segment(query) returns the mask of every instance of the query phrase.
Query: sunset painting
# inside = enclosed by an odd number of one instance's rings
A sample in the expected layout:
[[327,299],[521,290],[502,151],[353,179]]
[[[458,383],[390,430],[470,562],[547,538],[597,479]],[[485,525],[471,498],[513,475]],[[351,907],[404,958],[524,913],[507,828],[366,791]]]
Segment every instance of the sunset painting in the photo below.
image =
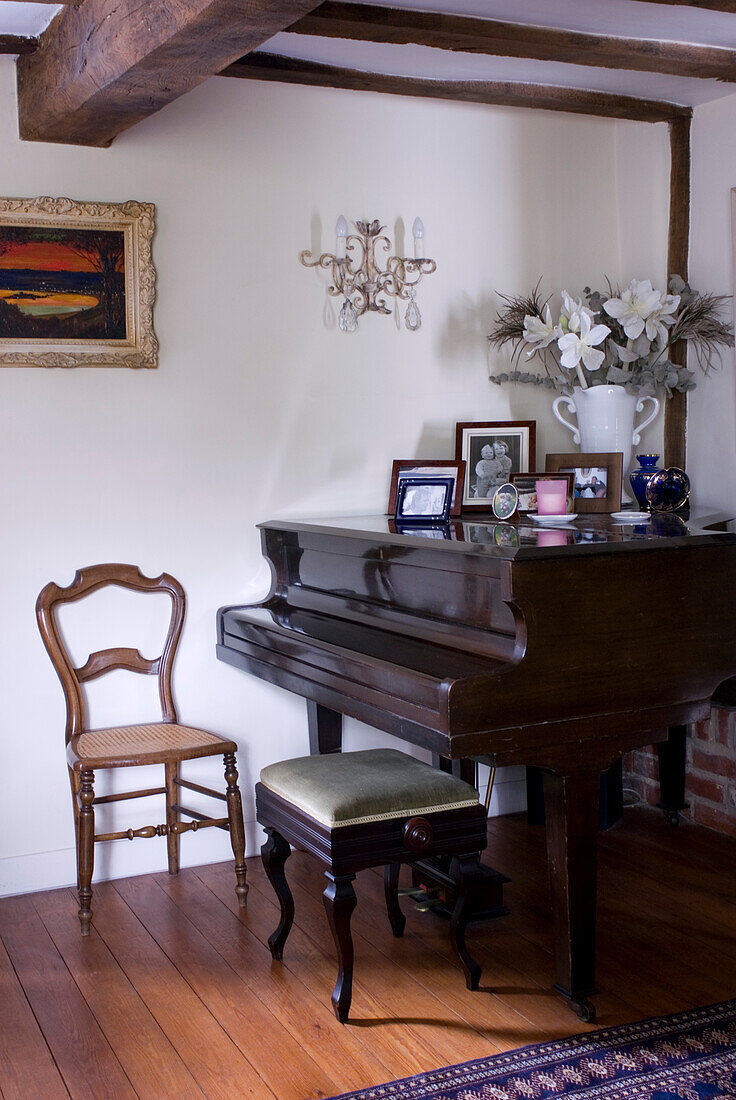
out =
[[47,228],[28,225],[0,225],[0,340],[109,341],[126,340],[125,275],[125,233],[116,229]]

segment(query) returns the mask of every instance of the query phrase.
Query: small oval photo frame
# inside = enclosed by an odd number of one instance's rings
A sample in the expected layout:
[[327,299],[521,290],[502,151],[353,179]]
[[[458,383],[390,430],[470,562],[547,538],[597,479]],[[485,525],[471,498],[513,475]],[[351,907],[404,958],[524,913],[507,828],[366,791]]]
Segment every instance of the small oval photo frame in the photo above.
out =
[[497,488],[492,499],[492,510],[495,517],[500,520],[508,520],[517,510],[519,496],[517,488],[512,483],[505,483]]

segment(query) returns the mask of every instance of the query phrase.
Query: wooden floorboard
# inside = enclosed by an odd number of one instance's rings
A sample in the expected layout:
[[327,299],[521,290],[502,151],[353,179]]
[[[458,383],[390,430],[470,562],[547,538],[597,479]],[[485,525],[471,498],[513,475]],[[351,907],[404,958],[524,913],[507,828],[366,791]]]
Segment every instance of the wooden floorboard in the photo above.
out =
[[483,968],[480,991],[469,993],[450,947],[447,922],[402,900],[408,924],[403,938],[393,938],[385,913],[381,872],[365,871],[355,880],[359,903],[352,919],[357,961],[351,1023],[339,1026],[328,1003],[335,978],[334,952],[321,898],[323,879],[317,865],[301,852],[286,864],[296,903],[296,920],[281,963],[272,962],[266,943],[278,920],[278,906],[258,859],[250,859],[248,907],[239,910],[229,863],[187,870],[178,876],[148,875],[94,886],[92,935],[80,937],[73,890],[0,899],[0,1100],[139,1097],[150,1100],[252,1097],[261,1100],[312,1100],[523,1045],[736,997],[736,841],[687,823],[674,830],[654,810],[627,810],[625,822],[600,837],[598,1020],[586,1029],[551,990],[553,960],[544,830],[528,827],[522,815],[490,821],[487,861],[514,879],[505,890],[511,916],[469,930],[469,945]]
[[[23,989],[70,1094],[129,1100],[135,1097],[135,1092],[104,1034],[63,962],[36,911],[31,896],[3,900],[2,941]],[[27,1066],[26,1081],[32,1082],[33,1067]]]
[[49,1100],[65,1100],[69,1094],[56,1067],[41,1030],[36,1020],[4,947],[0,944],[0,1013],[2,1020],[0,1031],[0,1078],[3,1100],[22,1100],[27,1095],[28,1067],[33,1065],[39,1093]]
[[64,892],[37,895],[34,899],[35,907],[66,966],[104,1033],[139,1098],[154,1100],[162,1096],[186,1095],[200,1098],[204,1095],[158,1024],[94,928],[88,938],[81,937],[79,930],[69,918],[71,894]]

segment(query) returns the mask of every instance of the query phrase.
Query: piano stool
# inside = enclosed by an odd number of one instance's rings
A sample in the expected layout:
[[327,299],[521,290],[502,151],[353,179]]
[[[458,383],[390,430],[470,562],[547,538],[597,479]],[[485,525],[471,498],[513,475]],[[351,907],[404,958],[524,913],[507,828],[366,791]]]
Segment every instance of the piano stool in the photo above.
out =
[[477,989],[482,970],[468,952],[465,941],[466,926],[483,879],[479,857],[487,842],[486,814],[472,785],[391,748],[295,758],[265,767],[256,788],[256,816],[269,837],[262,849],[263,867],[278,897],[281,911],[280,923],[268,941],[273,959],[280,960],[294,919],[294,902],[285,874],[285,863],[293,847],[309,852],[324,866],[327,883],[323,898],[337,953],[339,975],[331,997],[335,1015],[342,1024],[348,1020],[352,994],[353,954],[350,920],[357,901],[352,883],[358,871],[384,864],[387,913],[394,936],[401,937],[406,922],[397,897],[401,864],[419,865],[428,857],[446,857],[458,897],[450,921],[450,939],[462,965],[468,989]]

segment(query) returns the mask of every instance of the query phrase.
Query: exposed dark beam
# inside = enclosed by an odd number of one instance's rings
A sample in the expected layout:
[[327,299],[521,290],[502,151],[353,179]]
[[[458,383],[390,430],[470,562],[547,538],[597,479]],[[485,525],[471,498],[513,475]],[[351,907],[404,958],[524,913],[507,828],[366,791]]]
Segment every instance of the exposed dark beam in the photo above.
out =
[[556,86],[509,82],[431,80],[400,77],[320,64],[261,52],[253,52],[222,71],[223,76],[379,92],[418,97],[455,100],[495,105],[533,108],[652,122],[669,121],[675,118],[689,119],[692,113],[691,108],[668,103],[641,99],[627,96]]
[[138,0],[87,0],[79,7],[68,6],[60,12],[40,38],[37,51],[18,59],[18,91],[20,134],[23,139],[94,146],[108,146],[116,135],[184,94],[303,15],[314,6],[314,0],[161,0],[155,3]]
[[729,13],[736,13],[736,0],[647,0],[647,2],[651,2],[674,6],[686,6],[698,9],[703,9],[712,10]]
[[287,29],[291,32],[305,35],[395,44],[414,44],[470,53],[561,62],[590,66],[736,81],[736,50],[724,47],[649,39],[619,37],[492,20],[328,0]]
[[[683,279],[688,280],[690,221],[690,181],[691,169],[690,146],[690,119],[678,119],[670,122],[670,196],[668,250],[668,274],[679,274]],[[675,392],[665,403],[664,438],[664,456],[666,465],[672,465],[684,469],[686,458],[686,432],[687,394]],[[673,346],[671,360],[679,365],[686,364],[687,345],[681,342]]]
[[20,36],[14,35],[0,35],[0,54],[18,55],[32,53],[38,48],[38,39],[33,37]]

